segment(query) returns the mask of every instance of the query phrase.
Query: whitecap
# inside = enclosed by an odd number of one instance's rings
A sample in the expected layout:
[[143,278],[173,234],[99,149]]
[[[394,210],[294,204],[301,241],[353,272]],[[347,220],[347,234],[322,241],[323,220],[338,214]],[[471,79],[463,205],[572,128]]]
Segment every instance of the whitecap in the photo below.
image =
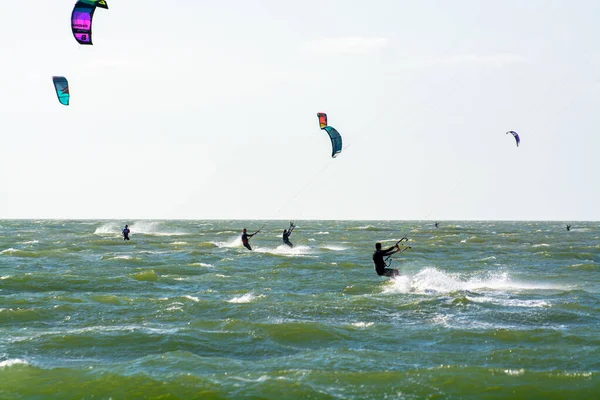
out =
[[209,242],[210,243],[220,248],[230,248],[241,247],[242,245],[241,236],[236,236],[227,241]]
[[402,293],[406,293],[410,292],[411,288],[411,284],[409,276],[400,275],[392,278],[388,281],[384,287],[383,292],[385,294]]
[[512,376],[517,376],[524,375],[524,369],[507,369],[503,371],[506,374]]
[[251,293],[248,293],[238,297],[235,297],[227,302],[231,303],[235,303],[239,304],[244,303],[249,303],[256,299],[260,297],[265,297],[263,296],[256,296]]
[[0,368],[10,367],[16,365],[29,365],[29,363],[24,360],[20,359],[8,359],[10,360],[1,361],[0,364]]
[[345,247],[333,245],[326,245],[328,246],[323,246],[322,248],[327,250],[336,251],[343,251],[348,250],[348,247]]
[[352,326],[359,328],[367,328],[372,326],[375,324],[372,322],[367,322],[369,323],[363,322],[355,322],[357,323],[352,323]]
[[292,248],[284,244],[283,244],[275,248],[260,248],[258,247],[254,249],[255,252],[260,253],[265,253],[277,255],[292,256],[301,256],[305,255],[310,254],[311,248],[308,246],[296,246]]
[[17,252],[18,250],[13,248],[10,248],[6,249],[0,252],[0,254],[11,254]]
[[199,263],[192,263],[188,265],[193,266],[197,266],[210,268],[215,267],[211,264],[210,264],[198,262]]
[[264,375],[256,379],[251,379],[239,377],[232,377],[232,379],[238,380],[243,382],[252,383],[259,383],[267,381],[271,377]]
[[467,296],[468,300],[478,303],[487,303],[509,307],[539,308],[550,307],[551,305],[549,302],[541,300],[528,300],[510,299],[494,298],[486,296],[480,297],[475,297]]
[[115,222],[109,222],[111,223],[106,223],[102,225],[99,227],[97,227],[94,233],[96,235],[112,235],[121,234],[122,229],[121,225]]

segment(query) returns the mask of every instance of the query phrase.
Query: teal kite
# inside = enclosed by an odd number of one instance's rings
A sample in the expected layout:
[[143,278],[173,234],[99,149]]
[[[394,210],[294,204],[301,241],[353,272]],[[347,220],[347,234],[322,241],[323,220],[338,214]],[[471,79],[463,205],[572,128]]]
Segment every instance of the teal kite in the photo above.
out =
[[54,76],[53,81],[57,96],[60,103],[66,106],[69,106],[70,96],[68,82],[66,78],[62,77]]

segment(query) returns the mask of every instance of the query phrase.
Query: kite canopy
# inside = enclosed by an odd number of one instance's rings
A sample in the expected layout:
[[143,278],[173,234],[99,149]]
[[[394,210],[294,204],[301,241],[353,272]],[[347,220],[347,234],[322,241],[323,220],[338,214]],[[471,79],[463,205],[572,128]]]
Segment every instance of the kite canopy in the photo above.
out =
[[77,42],[83,45],[92,45],[92,23],[94,12],[97,7],[107,9],[109,8],[105,0],[78,0],[73,9],[71,19],[72,32]]
[[320,128],[328,133],[332,144],[332,157],[335,158],[342,150],[342,138],[338,131],[334,127],[328,126],[327,121],[327,115],[324,113],[318,113],[317,115],[319,119]]
[[517,148],[519,146],[520,142],[520,138],[518,134],[514,131],[509,131],[505,133],[508,134],[512,134],[516,141]]
[[332,144],[332,157],[335,158],[342,150],[342,138],[341,136],[336,129],[330,126],[327,126],[323,129],[329,134]]
[[53,81],[57,96],[60,103],[66,106],[69,106],[70,95],[69,91],[68,82],[65,77],[60,77],[54,76]]

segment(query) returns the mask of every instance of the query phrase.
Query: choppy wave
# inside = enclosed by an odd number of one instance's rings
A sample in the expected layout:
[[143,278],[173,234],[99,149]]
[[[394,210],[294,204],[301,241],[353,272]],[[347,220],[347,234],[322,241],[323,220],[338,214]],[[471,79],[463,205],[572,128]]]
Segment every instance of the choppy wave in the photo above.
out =
[[30,364],[26,361],[21,359],[8,359],[10,360],[0,361],[0,369],[10,367],[17,365],[28,365]]
[[587,270],[591,271],[596,270],[600,270],[600,264],[592,263],[576,263],[578,264],[573,264],[568,266],[568,268],[579,270]]
[[309,246],[305,246],[299,245],[292,248],[284,244],[282,244],[275,248],[271,248],[255,247],[254,250],[257,253],[263,253],[275,255],[290,256],[303,256],[311,254],[312,250]]
[[354,322],[356,323],[352,323],[352,327],[353,326],[357,328],[368,328],[373,326],[375,324],[372,322]]
[[242,247],[241,235],[236,235],[238,236],[232,237],[226,241],[217,241],[209,242],[212,244],[220,248],[231,248]]
[[[129,361],[89,369],[69,367],[50,369],[24,364],[15,364],[10,367],[13,371],[2,370],[11,377],[3,382],[3,393],[8,398],[45,398],[49,392],[55,398],[115,398],[115,393],[124,398],[168,399],[173,398],[191,399],[210,398],[263,398],[276,399],[285,394],[285,398],[303,399],[314,398],[344,398],[371,399],[394,398],[420,399],[433,397],[448,398],[458,397],[477,398],[594,398],[597,393],[597,372],[573,370],[537,370],[520,366],[473,366],[445,363],[429,368],[418,365],[410,366],[398,362],[396,368],[385,360],[379,372],[365,369],[364,364],[385,356],[382,352],[370,351],[355,352],[298,350],[296,355],[280,359],[281,368],[277,368],[270,359],[242,360],[197,355],[192,352],[182,350],[155,354]],[[353,368],[336,368],[340,363],[357,366]],[[400,359],[403,353],[393,353]],[[314,362],[325,363],[320,368]]]
[[11,255],[21,253],[23,252],[14,248],[9,248],[1,251],[0,250],[0,254],[7,254]]
[[228,301],[230,303],[235,303],[239,304],[246,303],[250,303],[258,298],[263,297],[262,295],[258,296],[255,295],[251,293],[247,293],[243,295],[238,297],[235,297]]
[[349,231],[368,231],[375,232],[384,231],[388,231],[391,229],[387,228],[383,228],[372,225],[365,225],[367,226],[350,227],[346,229]]
[[197,266],[210,268],[214,267],[214,265],[206,263],[199,262],[188,264],[191,266]]
[[121,225],[115,222],[110,222],[102,225],[96,228],[94,232],[95,235],[120,235],[123,228],[123,225]]
[[102,256],[102,259],[105,260],[126,261],[137,262],[141,261],[141,258],[132,256],[130,255],[105,255],[107,256]]
[[334,251],[344,251],[349,249],[349,247],[346,247],[338,245],[326,245],[321,247],[322,249]]
[[159,278],[158,274],[153,270],[149,270],[147,271],[142,271],[131,275],[132,278],[139,281],[157,281]]

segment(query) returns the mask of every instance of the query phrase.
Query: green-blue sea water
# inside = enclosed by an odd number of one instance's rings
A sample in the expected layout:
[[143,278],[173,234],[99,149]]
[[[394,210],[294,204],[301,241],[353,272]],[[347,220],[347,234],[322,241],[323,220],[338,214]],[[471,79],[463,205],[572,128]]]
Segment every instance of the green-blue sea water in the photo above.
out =
[[[517,399],[600,399],[600,225],[589,222],[574,223],[569,232],[561,222],[443,222],[437,229],[428,221],[299,221],[291,239],[296,248],[284,247],[280,236],[288,221],[10,221],[0,221],[0,399]],[[412,248],[396,257],[392,265],[402,274],[394,280],[376,276],[371,259],[376,241],[391,245],[406,234]],[[240,246],[240,229],[257,230],[265,223],[264,229],[252,239],[253,253]],[[119,233],[124,223],[131,223],[131,241],[123,241]]]

